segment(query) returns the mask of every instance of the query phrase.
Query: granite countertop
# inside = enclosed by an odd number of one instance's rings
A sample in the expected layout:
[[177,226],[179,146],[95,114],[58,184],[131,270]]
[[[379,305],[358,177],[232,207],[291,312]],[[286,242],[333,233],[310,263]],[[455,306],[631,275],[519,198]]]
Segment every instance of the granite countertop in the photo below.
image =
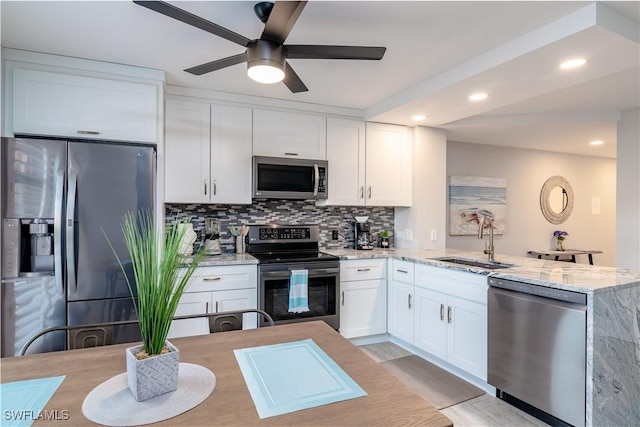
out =
[[496,261],[502,263],[513,264],[513,267],[495,270],[479,267],[460,265],[437,260],[436,258],[449,257],[456,257],[475,260],[487,260],[487,255],[481,252],[474,252],[449,249],[437,250],[377,249],[366,251],[350,249],[328,249],[322,251],[338,256],[343,260],[382,258],[400,259],[433,266],[485,275],[503,279],[512,280],[543,286],[590,294],[622,289],[628,287],[640,286],[640,273],[609,267],[568,262],[545,260],[496,254]]
[[[252,264],[258,264],[258,260],[254,257],[246,253],[244,254],[238,254],[230,252],[231,253],[223,253],[219,255],[205,256],[198,267],[217,266],[233,265]],[[184,257],[184,265],[186,266],[190,261],[192,257]]]

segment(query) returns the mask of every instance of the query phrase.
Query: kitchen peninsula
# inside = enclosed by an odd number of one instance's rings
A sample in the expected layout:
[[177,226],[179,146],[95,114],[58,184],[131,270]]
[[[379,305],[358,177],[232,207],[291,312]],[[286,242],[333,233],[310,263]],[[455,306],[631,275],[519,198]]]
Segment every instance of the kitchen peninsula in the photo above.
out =
[[352,260],[372,258],[385,258],[456,271],[461,271],[585,294],[587,302],[586,337],[586,425],[640,425],[640,414],[637,403],[640,399],[640,274],[625,270],[613,268],[501,255],[496,256],[497,261],[514,266],[493,271],[485,268],[455,264],[438,260],[438,258],[456,258],[471,260],[485,260],[486,254],[454,250],[409,250],[403,249],[360,251],[346,249],[328,251],[344,260]]

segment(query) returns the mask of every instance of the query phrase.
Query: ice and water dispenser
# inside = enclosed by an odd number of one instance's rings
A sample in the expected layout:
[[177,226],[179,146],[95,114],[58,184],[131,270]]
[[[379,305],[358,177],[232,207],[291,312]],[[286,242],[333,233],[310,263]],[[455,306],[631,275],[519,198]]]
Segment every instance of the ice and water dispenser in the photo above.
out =
[[29,219],[23,218],[19,219],[3,219],[3,277],[14,277],[35,275],[52,274],[54,270],[54,232],[53,219],[43,219],[39,218]]

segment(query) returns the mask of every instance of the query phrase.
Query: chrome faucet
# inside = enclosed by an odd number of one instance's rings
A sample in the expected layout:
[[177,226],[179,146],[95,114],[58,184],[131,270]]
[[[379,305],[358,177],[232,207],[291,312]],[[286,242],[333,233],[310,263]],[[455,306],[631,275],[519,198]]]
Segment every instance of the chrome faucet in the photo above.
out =
[[492,262],[495,261],[494,257],[495,253],[494,240],[494,234],[493,219],[488,216],[484,216],[479,223],[478,239],[483,239],[483,230],[486,226],[485,223],[488,223],[489,233],[490,238],[487,246],[485,242],[484,254],[488,254],[488,260]]

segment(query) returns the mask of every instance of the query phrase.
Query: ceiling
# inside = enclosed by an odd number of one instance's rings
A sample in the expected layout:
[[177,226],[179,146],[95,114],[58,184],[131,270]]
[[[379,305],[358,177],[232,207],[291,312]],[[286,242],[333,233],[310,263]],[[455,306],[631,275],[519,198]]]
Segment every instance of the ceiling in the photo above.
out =
[[[243,47],[127,1],[1,1],[1,43],[6,47],[165,70],[167,84],[354,109],[367,120],[447,129],[448,140],[510,146],[615,158],[616,123],[622,110],[640,107],[640,1],[596,2],[562,1],[469,1],[315,1],[308,2],[287,40],[287,44],[325,44],[387,46],[387,51],[382,61],[289,60],[310,91],[292,95],[283,84],[263,85],[248,79],[244,63],[201,76],[186,74],[183,69],[243,52]],[[231,1],[179,1],[172,4],[252,39],[260,36],[264,25],[254,16],[253,2]],[[584,67],[569,72],[558,70],[559,62],[578,56],[588,59]],[[490,95],[484,102],[469,102],[468,94],[483,90]],[[416,124],[409,118],[418,112],[428,117]],[[594,148],[587,143],[597,138],[606,144]]]

